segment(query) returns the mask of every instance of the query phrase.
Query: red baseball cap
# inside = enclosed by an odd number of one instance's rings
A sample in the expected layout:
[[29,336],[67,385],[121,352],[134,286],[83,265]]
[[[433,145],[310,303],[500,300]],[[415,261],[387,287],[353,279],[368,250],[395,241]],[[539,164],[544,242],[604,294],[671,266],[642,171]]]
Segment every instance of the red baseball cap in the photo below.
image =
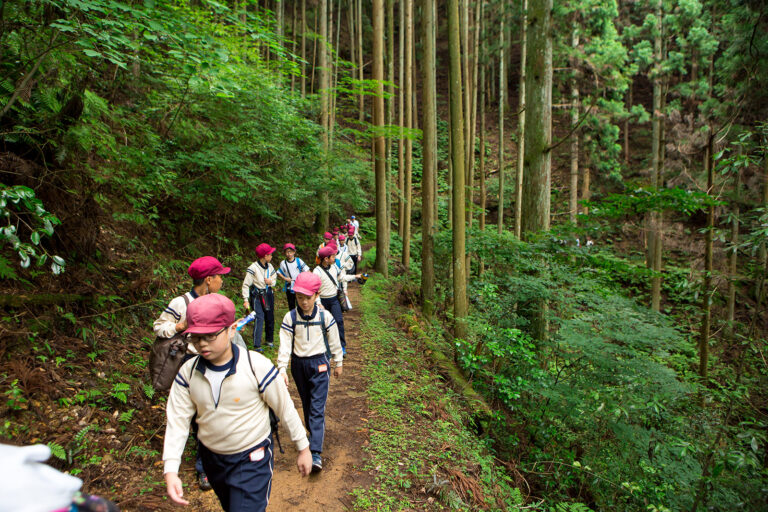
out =
[[329,240],[333,238],[332,234],[329,232],[325,232],[324,234],[324,238],[325,240]]
[[344,234],[340,234],[339,236],[339,240],[342,241],[346,240],[346,238]]
[[285,243],[283,247],[283,251],[290,249],[294,250],[295,252],[296,248],[292,243]]
[[255,251],[257,256],[260,258],[273,253],[276,249],[265,243],[263,243],[256,247]]
[[293,291],[305,295],[309,296],[313,295],[319,291],[321,284],[321,280],[319,276],[312,272],[302,272],[296,278],[294,282]]
[[216,332],[235,323],[235,305],[230,299],[223,295],[216,293],[212,293],[200,297],[192,301],[187,308],[186,316],[188,327],[184,332],[187,334],[208,334]]
[[228,267],[224,267],[217,258],[210,256],[204,256],[193,261],[188,268],[188,274],[195,280],[204,279],[205,277],[219,275],[228,274],[232,269]]
[[318,255],[320,258],[331,257],[335,254],[336,250],[335,245],[333,245],[329,244],[322,248],[318,251]]

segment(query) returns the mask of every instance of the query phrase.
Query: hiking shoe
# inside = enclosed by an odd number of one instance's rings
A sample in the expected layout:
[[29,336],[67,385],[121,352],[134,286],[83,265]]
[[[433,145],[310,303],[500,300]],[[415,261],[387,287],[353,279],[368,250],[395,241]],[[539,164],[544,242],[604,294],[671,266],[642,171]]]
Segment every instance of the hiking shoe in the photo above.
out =
[[274,343],[270,342],[268,342],[267,345],[270,348],[274,348]]
[[212,487],[209,481],[207,476],[204,472],[200,472],[199,474],[198,472],[198,480],[199,486],[201,490],[206,491],[212,490]]
[[255,351],[259,353],[263,353],[263,348],[261,347],[255,347],[254,350]]
[[344,347],[342,347],[343,356],[346,356],[347,352],[346,348]]
[[319,453],[312,453],[312,465],[311,472],[314,473],[320,472],[322,469],[322,459]]

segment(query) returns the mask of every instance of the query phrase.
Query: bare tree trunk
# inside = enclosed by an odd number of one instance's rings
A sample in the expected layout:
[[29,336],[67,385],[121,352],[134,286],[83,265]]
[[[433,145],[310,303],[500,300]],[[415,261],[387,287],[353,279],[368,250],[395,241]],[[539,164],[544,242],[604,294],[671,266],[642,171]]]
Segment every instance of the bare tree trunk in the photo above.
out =
[[500,10],[499,51],[499,138],[498,165],[499,175],[498,179],[499,183],[498,214],[497,225],[498,233],[501,234],[503,230],[504,204],[504,190],[505,184],[504,161],[504,144],[505,140],[504,129],[504,111],[506,103],[506,80],[507,76],[504,70],[505,60],[505,42],[504,38],[505,34],[505,5],[502,1],[499,5]]
[[738,277],[738,252],[737,247],[739,242],[740,228],[740,207],[739,202],[741,198],[740,183],[740,169],[737,167],[734,185],[734,204],[731,217],[731,247],[729,251],[728,278],[727,303],[727,313],[726,336],[729,340],[733,339],[735,316],[736,288]]
[[405,75],[406,71],[405,64],[405,1],[401,0],[399,6],[399,53],[398,57],[399,63],[398,111],[399,138],[398,143],[398,184],[397,191],[398,235],[402,240],[405,221],[404,191],[405,187],[405,120],[404,115],[405,109],[404,94]]
[[[755,295],[758,303],[761,303],[764,295],[764,284],[765,280],[763,277],[768,271],[768,249],[765,243],[760,243],[758,261],[758,277],[755,291],[756,291]],[[763,178],[762,197],[761,206],[764,208],[768,208],[768,151],[766,151],[763,156],[763,167],[764,165],[762,180]],[[768,147],[768,143],[764,147]]]
[[392,215],[392,191],[394,187],[392,181],[392,167],[393,139],[391,135],[391,127],[393,123],[394,109],[394,75],[395,71],[394,60],[394,0],[386,0],[386,24],[387,28],[386,47],[386,57],[387,79],[389,83],[387,90],[388,96],[386,103],[386,111],[387,119],[386,123],[388,126],[386,142],[387,164],[387,182],[388,186],[387,199],[387,217],[391,223]]
[[301,97],[306,98],[306,26],[306,0],[301,0],[301,56],[302,60],[301,65]]
[[318,54],[317,56],[318,34],[318,14],[316,9],[314,15],[313,45],[313,50],[312,71],[310,83],[310,94],[314,94],[316,92],[315,85],[315,72],[317,68],[317,62]]
[[[319,16],[320,20],[319,63],[319,88],[321,103],[321,116],[323,128],[323,143],[326,172],[330,176],[330,170],[328,167],[330,144],[330,116],[329,112],[330,108],[329,90],[330,80],[328,50],[329,31],[328,28],[328,0],[320,0],[320,11]],[[321,214],[318,232],[321,232],[330,222],[330,207],[329,203],[330,199],[328,192],[324,190],[323,197],[323,204],[321,208]]]
[[413,140],[410,134],[413,127],[413,49],[414,45],[413,36],[413,0],[404,0],[406,9],[406,24],[405,65],[406,69],[405,80],[405,104],[406,126],[410,132],[405,141],[405,187],[403,191],[404,213],[404,219],[402,241],[403,248],[402,253],[402,263],[405,268],[409,269],[410,257],[411,213]]
[[436,46],[434,36],[434,0],[422,0],[422,32],[423,48],[422,71],[423,121],[422,180],[421,192],[422,196],[422,278],[421,282],[422,300],[422,311],[427,319],[431,319],[434,313],[434,294],[435,282],[434,259],[434,242],[435,228],[434,205],[436,197],[433,185],[436,168],[437,138],[436,112],[434,108],[434,102],[436,95]]
[[[662,37],[660,27],[654,41],[655,70],[653,80],[653,105],[652,128],[652,188],[658,191],[662,183],[661,172],[662,130],[662,116],[661,111],[663,83],[661,74],[662,48]],[[662,216],[660,211],[651,212],[651,229],[650,258],[651,268],[654,272],[651,282],[651,308],[656,311],[660,310],[661,290],[661,284],[662,224]],[[658,0],[656,8],[656,16],[660,23],[662,19],[662,1]]]
[[[705,263],[702,302],[702,326],[699,339],[699,350],[700,354],[699,373],[702,378],[707,378],[708,370],[709,343],[711,327],[711,302],[713,293],[712,286],[713,256],[713,239],[715,208],[711,203],[708,208],[707,225],[705,237]],[[714,167],[713,163],[714,131],[710,125],[710,132],[706,151],[705,166],[707,173],[707,194],[711,195],[714,191]]]
[[[579,92],[577,71],[578,63],[577,58],[571,57],[571,66],[573,75],[571,86],[571,128],[574,132],[571,136],[570,161],[569,221],[576,226],[577,219],[578,187],[579,165],[579,138],[575,132],[577,126],[579,121]],[[574,18],[574,24],[571,37],[571,46],[575,53],[579,44],[579,38],[576,20]]]
[[373,0],[373,10],[372,14],[373,22],[373,78],[376,82],[376,94],[373,100],[373,119],[375,128],[374,137],[375,159],[374,159],[376,190],[376,212],[377,250],[375,266],[376,271],[386,277],[388,273],[389,247],[389,220],[386,215],[386,206],[387,198],[386,183],[385,140],[382,132],[385,124],[384,91],[383,83],[384,77],[384,63],[383,59],[384,47],[384,0]]
[[[483,0],[477,0],[475,6],[475,18],[474,22],[472,64],[468,81],[468,87],[470,91],[471,103],[470,101],[471,110],[469,114],[469,124],[467,150],[468,155],[466,165],[467,175],[466,179],[467,183],[467,244],[469,245],[473,224],[473,218],[475,209],[474,196],[475,143],[477,119],[477,97],[479,54],[480,35],[481,31]],[[465,267],[467,278],[470,279],[472,254],[467,250]]]
[[[358,33],[357,32],[358,39],[358,64],[359,80],[362,86],[364,79],[364,58],[363,35],[362,12],[362,0],[357,0],[357,25]],[[364,123],[365,96],[364,92],[361,92],[359,99],[359,122]]]
[[467,319],[468,307],[466,291],[467,283],[464,263],[465,259],[465,232],[464,211],[465,203],[464,164],[465,160],[464,149],[464,123],[462,107],[460,30],[458,0],[449,0],[448,7],[448,24],[450,59],[450,76],[449,87],[452,149],[451,157],[453,168],[453,217],[455,221],[453,228],[453,278],[455,337],[461,339],[465,339],[467,334]]
[[[297,27],[297,6],[296,2],[293,2],[291,10],[291,53],[296,56],[297,46],[297,39],[296,35]],[[296,75],[292,71],[291,76],[291,94],[295,93],[296,79]]]
[[518,121],[517,167],[516,186],[515,217],[515,236],[519,239],[521,238],[522,220],[522,213],[524,169],[525,141],[526,115],[525,101],[526,91],[527,25],[527,20],[528,0],[523,0],[521,22],[521,57],[519,82]]
[[[629,117],[625,117],[623,128],[624,148],[624,161],[626,165],[629,165],[630,154],[629,143],[629,129],[630,125],[629,121]],[[630,79],[628,87],[627,102],[627,112],[631,111],[633,104],[633,83]]]
[[484,232],[486,225],[486,202],[487,198],[485,161],[486,157],[486,141],[485,137],[486,129],[486,114],[485,110],[486,104],[486,69],[484,64],[480,68],[480,140],[479,183],[480,206],[479,229]]

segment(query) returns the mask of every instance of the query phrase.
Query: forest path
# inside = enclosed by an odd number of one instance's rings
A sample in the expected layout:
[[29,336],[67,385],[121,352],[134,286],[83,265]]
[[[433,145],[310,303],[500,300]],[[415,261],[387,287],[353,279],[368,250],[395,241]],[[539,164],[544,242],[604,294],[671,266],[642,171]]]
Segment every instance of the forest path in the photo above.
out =
[[[353,499],[349,494],[354,488],[367,487],[373,480],[372,474],[361,470],[363,459],[363,448],[368,439],[366,420],[368,415],[365,384],[361,373],[363,358],[359,337],[360,327],[360,286],[353,282],[349,286],[349,297],[354,309],[344,314],[347,347],[348,351],[343,364],[344,371],[341,378],[332,378],[326,410],[326,433],[323,456],[323,469],[320,473],[301,478],[296,467],[297,452],[282,422],[279,431],[284,455],[275,447],[275,467],[268,511],[340,511],[351,510]],[[196,484],[192,484],[185,490],[193,511],[222,511],[214,492],[201,492]],[[292,379],[289,383],[289,389],[302,419],[301,402]],[[276,323],[278,327],[287,306],[279,303],[276,309]],[[185,482],[194,482],[194,470],[182,477]]]

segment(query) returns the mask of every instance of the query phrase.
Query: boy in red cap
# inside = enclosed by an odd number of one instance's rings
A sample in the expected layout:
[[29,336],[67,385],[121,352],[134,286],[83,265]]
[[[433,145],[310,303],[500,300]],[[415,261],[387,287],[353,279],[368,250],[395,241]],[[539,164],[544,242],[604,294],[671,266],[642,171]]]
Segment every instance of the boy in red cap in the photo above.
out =
[[338,327],[339,335],[342,347],[342,351],[346,356],[346,344],[344,326],[341,307],[338,297],[338,292],[343,290],[340,284],[344,281],[351,281],[362,276],[360,275],[348,275],[341,272],[339,268],[334,263],[335,256],[337,249],[335,245],[330,245],[321,249],[318,253],[319,258],[321,259],[320,264],[312,272],[321,278],[321,284],[316,302],[323,305],[326,310],[330,311]]
[[294,245],[290,243],[286,243],[283,248],[286,259],[281,262],[278,268],[277,275],[279,278],[286,282],[284,289],[288,303],[289,311],[295,309],[296,305],[296,301],[295,294],[293,289],[295,280],[300,273],[310,271],[309,266],[304,263],[301,259],[296,256],[296,249]]
[[275,248],[263,243],[256,247],[256,253],[258,260],[254,262],[248,267],[242,287],[242,294],[246,310],[253,310],[256,314],[253,333],[253,342],[255,350],[262,352],[261,344],[262,331],[265,331],[265,337],[268,347],[274,347],[274,294],[272,288],[276,282],[276,274],[270,262]]
[[[188,327],[186,317],[188,305],[197,298],[205,295],[218,292],[223,284],[222,276],[228,274],[231,269],[222,265],[219,260],[211,256],[205,256],[194,260],[187,270],[193,281],[192,289],[181,296],[175,297],[154,322],[153,329],[156,336],[162,338],[171,338]],[[198,453],[195,466],[197,471],[199,485],[202,490],[210,490],[211,486],[203,469],[202,462]],[[188,352],[192,355],[196,354],[194,347],[188,344]],[[195,429],[193,425],[193,436]]]
[[329,360],[332,354],[335,362],[334,376],[340,377],[342,373],[343,352],[336,323],[332,315],[316,306],[315,302],[318,298],[321,281],[319,277],[312,272],[299,274],[295,281],[294,286],[298,308],[291,310],[284,316],[280,331],[280,342],[277,361],[277,367],[287,386],[288,380],[286,368],[290,360],[292,375],[301,399],[304,416],[304,423],[310,434],[310,450],[312,454],[312,471],[316,472],[322,469],[322,454],[325,429],[325,407],[327,400],[330,378],[330,364]]
[[188,312],[188,327],[185,333],[201,354],[182,366],[171,388],[167,404],[167,424],[164,441],[163,462],[168,495],[175,504],[189,505],[183,498],[183,487],[178,473],[191,419],[196,414],[203,465],[224,511],[265,511],[268,503],[274,464],[272,454],[272,437],[269,413],[270,407],[283,422],[298,450],[297,466],[303,477],[311,472],[311,455],[306,434],[283,379],[278,378],[279,372],[271,362],[260,354],[241,349],[232,343],[236,330],[234,303],[222,294],[205,295],[189,305]]
[[361,244],[358,236],[356,235],[354,226],[351,226],[348,231],[347,244],[347,248],[350,256],[353,261],[352,273],[357,273],[358,264],[362,259],[362,253]]

